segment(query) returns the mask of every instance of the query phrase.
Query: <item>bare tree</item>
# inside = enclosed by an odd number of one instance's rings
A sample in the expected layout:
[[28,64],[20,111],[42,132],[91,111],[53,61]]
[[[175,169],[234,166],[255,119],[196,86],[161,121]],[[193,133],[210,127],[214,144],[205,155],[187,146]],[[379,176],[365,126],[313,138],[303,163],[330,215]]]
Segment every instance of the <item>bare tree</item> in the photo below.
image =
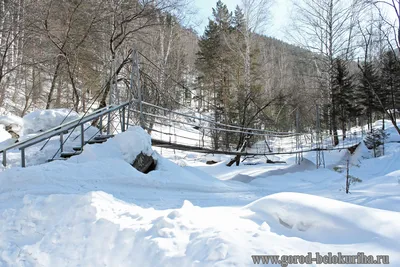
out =
[[[104,32],[108,39],[109,54],[111,64],[115,64],[114,70],[109,77],[100,101],[100,108],[107,105],[107,97],[112,87],[112,83],[115,79],[126,64],[129,63],[129,51],[134,45],[138,46],[138,42],[133,38],[135,35],[138,37],[144,34],[146,30],[165,24],[164,18],[160,17],[160,13],[173,13],[173,10],[178,9],[185,5],[187,1],[181,0],[175,0],[159,1],[147,0],[138,2],[130,0],[123,1],[112,1],[104,18],[104,25],[107,30]],[[118,52],[122,59],[117,63],[115,63]],[[164,33],[160,33],[161,37],[165,37]],[[168,55],[168,50],[163,49]]]
[[[378,12],[379,19],[377,20],[372,17],[368,22],[370,26],[363,30],[360,22],[359,22],[362,39],[362,44],[364,48],[364,58],[365,62],[372,59],[372,51],[374,43],[378,43],[379,48],[378,51],[380,58],[387,47],[397,61],[400,61],[400,30],[399,26],[400,20],[400,0],[377,1],[367,0],[367,3],[374,7]],[[387,108],[381,95],[376,91],[375,85],[374,87],[371,80],[370,82],[366,76],[365,64],[362,66],[358,64],[359,69],[368,83],[369,87],[375,98],[383,114],[387,115],[395,129],[400,135],[400,128],[397,124],[396,119],[396,110],[394,109]],[[392,21],[386,16],[384,10],[390,7],[394,13],[396,18]],[[381,43],[386,41],[386,45]],[[374,31],[375,28],[378,32]]]
[[[392,51],[395,52],[399,60],[400,56],[399,52],[400,50],[400,0],[366,0],[367,3],[374,6],[378,10],[381,21],[386,25],[386,28],[390,30],[387,33],[383,27],[383,33],[388,44]],[[388,13],[384,11],[388,11],[394,15],[386,15]]]
[[20,0],[11,0],[7,1],[3,0],[0,3],[0,106],[3,102],[6,95],[6,89],[9,84],[9,77],[5,82],[5,78],[14,72],[18,70],[21,65],[21,57],[22,51],[21,47],[23,42],[24,27],[24,1]]
[[272,0],[242,0],[241,3],[244,15],[244,27],[239,27],[239,31],[243,34],[245,46],[245,51],[242,52],[242,56],[244,59],[245,87],[246,92],[250,91],[251,85],[251,51],[255,36],[255,33],[263,33],[267,24],[269,20],[270,9],[272,4]]
[[348,59],[354,46],[353,41],[356,34],[357,19],[360,9],[360,1],[356,0],[349,1],[341,0],[303,0],[294,2],[296,17],[294,23],[294,31],[293,36],[299,44],[315,53],[315,63],[319,72],[318,78],[320,85],[323,104],[329,107],[330,121],[330,129],[333,133],[335,146],[339,143],[336,113],[336,101],[333,92],[333,82],[334,60],[337,56]]

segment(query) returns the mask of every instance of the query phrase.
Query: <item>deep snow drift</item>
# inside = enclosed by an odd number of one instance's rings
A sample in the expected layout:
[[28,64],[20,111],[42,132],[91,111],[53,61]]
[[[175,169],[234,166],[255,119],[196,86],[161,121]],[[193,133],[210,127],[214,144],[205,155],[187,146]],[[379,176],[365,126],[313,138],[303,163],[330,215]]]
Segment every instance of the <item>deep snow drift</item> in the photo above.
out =
[[[22,168],[16,167],[0,171],[0,266],[254,266],[251,255],[257,254],[280,255],[305,255],[309,252],[325,254],[329,252],[351,255],[363,252],[368,255],[390,255],[391,266],[400,266],[400,232],[399,228],[400,208],[400,143],[387,143],[385,156],[373,159],[364,147],[360,147],[352,159],[351,174],[363,181],[352,186],[350,195],[346,195],[343,190],[345,182],[344,173],[328,169],[314,169],[312,152],[304,156],[309,159],[299,166],[291,165],[293,158],[284,158],[289,164],[272,164],[242,165],[238,167],[226,167],[223,162],[210,166],[204,164],[205,158],[193,153],[178,153],[164,150],[162,155],[152,149],[150,137],[139,127],[132,127],[127,132],[120,134],[103,144],[87,146],[82,154],[69,160]],[[140,151],[158,158],[157,170],[146,175],[135,170],[130,164]],[[341,165],[348,156],[347,150],[324,153],[330,166]],[[233,179],[240,176],[245,180]],[[221,155],[220,159],[230,159]]]

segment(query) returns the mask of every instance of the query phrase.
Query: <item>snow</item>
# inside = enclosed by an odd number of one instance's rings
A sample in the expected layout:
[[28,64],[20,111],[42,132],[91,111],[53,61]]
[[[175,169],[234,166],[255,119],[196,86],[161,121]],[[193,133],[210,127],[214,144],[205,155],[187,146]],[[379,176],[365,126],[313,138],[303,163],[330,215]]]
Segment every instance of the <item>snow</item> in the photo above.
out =
[[[18,141],[23,141],[33,137],[45,131],[58,126],[62,123],[66,123],[81,117],[75,112],[68,109],[50,109],[48,110],[38,110],[28,114],[21,118],[9,113],[6,115],[0,117],[0,149],[6,148],[14,144],[18,140],[11,138],[10,134],[4,130],[6,126],[11,126],[13,131],[19,135]],[[26,165],[31,166],[45,163],[59,153],[60,144],[60,140],[58,136],[56,136],[27,148],[25,152],[26,156]],[[69,133],[64,135],[64,149],[67,151],[72,151],[72,148],[80,145],[80,130],[79,127],[76,129],[72,129]],[[7,167],[11,167],[20,166],[21,160],[20,152],[17,148],[12,150],[7,151]],[[87,123],[84,126],[85,131],[84,136],[85,142],[97,134],[99,130]]]
[[33,133],[43,132],[64,123],[80,118],[80,115],[74,111],[72,111],[69,109],[51,109],[47,110],[37,110],[32,112],[28,114],[23,117],[24,127],[24,133],[25,135]]
[[0,143],[11,138],[11,135],[5,130],[5,126],[0,124]]
[[81,155],[80,155],[72,159],[78,162],[82,162],[92,160],[97,160],[107,158],[119,158],[123,159],[128,163],[132,164],[137,156],[142,152],[149,156],[154,154],[151,144],[151,138],[141,127],[135,126],[130,128],[125,132],[117,135],[113,138],[109,140],[104,144],[99,144],[88,146],[86,148]]
[[[23,132],[23,119],[10,113],[7,113],[7,115],[0,116],[0,149],[11,145],[15,143],[16,140],[15,140],[9,132],[9,130],[11,130],[20,136]],[[1,111],[0,109],[0,113],[6,113]]]
[[[297,166],[291,156],[280,156],[274,159],[288,162],[268,165],[262,157],[250,160],[251,164],[228,167],[224,164],[231,158],[222,155],[215,158],[195,153],[152,148],[150,136],[140,127],[131,127],[125,132],[117,135],[103,144],[88,145],[82,154],[65,161],[57,161],[39,165],[50,150],[43,151],[43,156],[37,155],[28,168],[13,167],[0,171],[0,266],[254,266],[250,255],[305,255],[309,252],[325,254],[329,252],[351,255],[363,252],[368,255],[390,255],[391,266],[400,266],[400,230],[398,226],[400,219],[400,144],[395,142],[394,131],[382,157],[374,158],[363,144],[350,156],[347,150],[324,152],[327,168],[315,169],[315,153],[305,153],[303,163]],[[147,174],[139,173],[131,164],[140,151],[157,159],[157,169]],[[363,182],[351,185],[350,194],[344,193],[345,173],[333,169],[344,164],[349,156],[351,161],[350,174]],[[217,159],[219,163],[210,166],[205,163],[208,159]],[[49,149],[56,147],[57,140],[51,140]]]
[[0,116],[0,125],[5,129],[6,126],[8,126],[15,132],[20,135],[22,134],[23,128],[24,123],[22,118],[19,117],[12,114],[8,114],[10,115]]
[[294,193],[278,193],[261,199],[254,202],[245,207],[255,213],[248,217],[259,222],[268,221],[271,229],[287,236],[296,236],[309,241],[326,243],[345,244],[350,244],[354,242],[368,242],[375,238],[391,240],[393,242],[397,240],[400,236],[400,229],[394,229],[397,221],[400,219],[400,213],[391,211],[377,210],[339,201],[306,194]]

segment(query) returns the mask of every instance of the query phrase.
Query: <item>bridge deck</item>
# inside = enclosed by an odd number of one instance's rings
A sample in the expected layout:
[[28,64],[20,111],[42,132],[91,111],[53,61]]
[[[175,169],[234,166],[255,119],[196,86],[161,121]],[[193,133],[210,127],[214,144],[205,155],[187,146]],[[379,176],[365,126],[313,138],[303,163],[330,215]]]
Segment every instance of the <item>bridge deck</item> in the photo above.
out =
[[344,147],[322,148],[307,149],[299,151],[276,152],[258,153],[242,152],[217,150],[194,146],[178,144],[156,139],[152,139],[152,145],[156,147],[172,149],[201,153],[212,154],[234,155],[249,156],[255,156],[278,155],[283,155],[309,152],[318,151],[340,150],[352,148],[357,147],[360,143],[348,145]]

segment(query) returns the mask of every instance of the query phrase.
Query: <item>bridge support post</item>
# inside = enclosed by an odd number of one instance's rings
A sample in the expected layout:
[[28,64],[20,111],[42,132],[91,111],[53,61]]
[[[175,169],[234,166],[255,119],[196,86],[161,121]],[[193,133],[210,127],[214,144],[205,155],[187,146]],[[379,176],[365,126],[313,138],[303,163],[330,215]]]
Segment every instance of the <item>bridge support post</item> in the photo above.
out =
[[122,110],[122,115],[121,113],[122,117],[121,126],[121,131],[124,132],[125,130],[125,107],[123,107]]
[[7,162],[6,157],[6,150],[4,150],[2,154],[3,154],[2,163],[5,168],[6,166],[6,160]]
[[140,113],[139,115],[140,125],[144,130],[145,128],[144,118],[143,111],[143,102],[142,104],[143,98],[141,85],[140,78],[140,69],[138,55],[136,51],[136,56],[135,61],[136,59],[137,82],[138,96],[139,104],[139,108]]
[[62,153],[63,152],[63,148],[64,142],[63,133],[61,133],[60,136],[60,152]]
[[20,151],[21,149],[21,167],[26,167],[25,152],[25,148],[21,148]]
[[[143,107],[142,100],[143,102],[143,97],[140,78],[139,54],[135,49],[134,49],[133,48],[132,57],[132,68],[130,80],[131,94],[135,97],[137,98],[137,102],[139,111],[139,124],[144,130],[145,128],[145,124],[144,120]],[[128,128],[129,126],[129,117],[131,106],[129,106],[128,115]]]
[[103,116],[100,116],[99,129],[100,127],[100,135],[104,134],[103,133]]
[[84,138],[84,124],[82,124],[80,125],[81,133],[81,150],[82,152],[85,143]]
[[111,119],[111,113],[108,113],[107,120],[107,135],[110,135]]

